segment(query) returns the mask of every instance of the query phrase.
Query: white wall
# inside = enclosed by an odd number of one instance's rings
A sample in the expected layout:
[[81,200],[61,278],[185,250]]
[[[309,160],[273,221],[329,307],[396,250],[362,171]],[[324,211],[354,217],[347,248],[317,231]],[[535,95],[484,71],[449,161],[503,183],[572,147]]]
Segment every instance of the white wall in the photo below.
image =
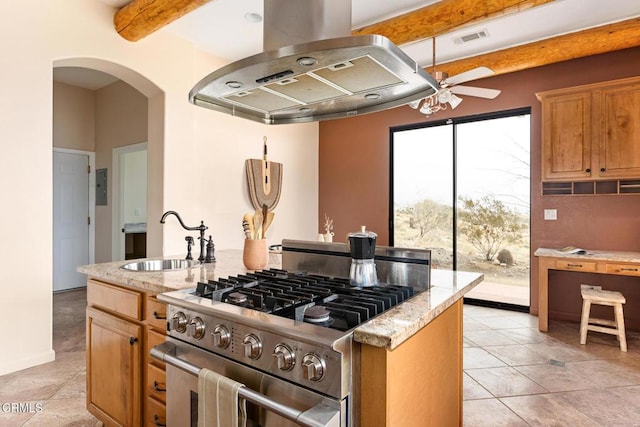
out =
[[[113,29],[113,9],[95,0],[48,0],[33,2],[12,2],[0,27],[0,67],[3,77],[0,81],[0,116],[4,118],[0,131],[0,140],[11,154],[0,157],[0,181],[4,183],[0,198],[4,209],[0,210],[0,257],[9,266],[0,272],[0,310],[5,318],[17,320],[0,324],[0,348],[7,350],[0,353],[0,375],[52,360],[52,217],[52,68],[54,64],[91,66],[119,77],[149,97],[149,173],[157,186],[149,189],[149,215],[170,209],[180,211],[186,223],[196,225],[202,218],[209,227],[217,249],[242,247],[240,220],[243,213],[250,209],[244,177],[244,158],[260,158],[262,135],[269,136],[271,160],[284,162],[283,194],[269,238],[275,242],[285,237],[313,238],[318,225],[317,210],[318,178],[318,127],[316,123],[270,127],[252,123],[195,107],[187,102],[187,93],[197,80],[223,63],[202,53],[185,41],[161,31],[137,43],[125,42]],[[164,237],[164,254],[182,254],[184,250],[184,231],[174,222],[161,226],[155,223],[149,230],[155,242]],[[160,140],[162,147],[153,146]]]

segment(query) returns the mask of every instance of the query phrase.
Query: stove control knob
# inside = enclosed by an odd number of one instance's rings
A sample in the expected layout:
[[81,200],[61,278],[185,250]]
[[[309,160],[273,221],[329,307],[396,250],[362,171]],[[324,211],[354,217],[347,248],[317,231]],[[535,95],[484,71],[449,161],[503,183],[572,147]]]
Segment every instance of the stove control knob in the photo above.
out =
[[205,325],[203,321],[200,317],[195,317],[190,320],[187,326],[187,335],[192,337],[196,339],[202,339],[205,334]]
[[324,377],[325,371],[325,365],[324,361],[314,354],[308,353],[303,357],[302,362],[303,375],[305,379],[312,381],[320,381]]
[[174,330],[180,333],[184,333],[186,331],[187,323],[187,319],[186,315],[182,312],[178,310],[170,320],[170,326],[171,330]]
[[227,327],[219,324],[220,325],[216,325],[212,333],[214,345],[219,348],[223,349],[228,347],[230,343],[231,339],[231,335]]
[[244,337],[243,341],[244,353],[245,357],[252,359],[257,359],[261,356],[262,350],[262,344],[259,338],[253,334],[249,334]]
[[293,351],[287,346],[283,344],[278,344],[275,348],[273,354],[274,361],[277,368],[284,371],[289,371],[294,367],[295,363],[295,355]]

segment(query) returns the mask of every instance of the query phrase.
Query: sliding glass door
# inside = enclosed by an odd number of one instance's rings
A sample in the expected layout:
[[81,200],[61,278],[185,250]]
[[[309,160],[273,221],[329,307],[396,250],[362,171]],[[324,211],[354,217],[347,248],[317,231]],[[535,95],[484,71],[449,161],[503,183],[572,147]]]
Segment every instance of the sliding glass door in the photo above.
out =
[[434,267],[452,269],[454,265],[453,211],[454,201],[453,147],[451,143],[453,134],[453,125],[445,125],[405,130],[393,133],[393,148],[392,152],[393,162],[393,232],[395,246],[422,248],[432,248],[432,259]]
[[392,129],[391,155],[392,159],[392,209],[391,244],[396,246],[428,248],[432,249],[433,267],[483,272],[486,280],[468,296],[475,299],[525,306],[529,306],[529,291],[530,127],[529,111],[520,110],[503,114],[451,120],[422,127]]

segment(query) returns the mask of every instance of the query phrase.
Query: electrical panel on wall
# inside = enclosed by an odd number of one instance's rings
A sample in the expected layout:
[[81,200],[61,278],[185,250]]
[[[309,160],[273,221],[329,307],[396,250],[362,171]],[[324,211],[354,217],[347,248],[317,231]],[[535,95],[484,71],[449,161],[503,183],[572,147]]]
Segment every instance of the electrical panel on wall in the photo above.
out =
[[96,206],[107,206],[107,168],[101,169],[96,169]]

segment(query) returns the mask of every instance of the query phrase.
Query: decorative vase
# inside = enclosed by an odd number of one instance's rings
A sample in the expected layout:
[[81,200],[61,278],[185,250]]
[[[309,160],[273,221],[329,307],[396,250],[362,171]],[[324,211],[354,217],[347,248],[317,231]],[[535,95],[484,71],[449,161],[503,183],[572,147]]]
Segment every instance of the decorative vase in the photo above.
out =
[[268,265],[269,257],[268,247],[266,239],[245,239],[243,251],[243,265],[249,270],[259,270],[264,268]]
[[333,242],[333,233],[331,232],[329,233],[325,233],[323,236],[323,240],[326,242]]

